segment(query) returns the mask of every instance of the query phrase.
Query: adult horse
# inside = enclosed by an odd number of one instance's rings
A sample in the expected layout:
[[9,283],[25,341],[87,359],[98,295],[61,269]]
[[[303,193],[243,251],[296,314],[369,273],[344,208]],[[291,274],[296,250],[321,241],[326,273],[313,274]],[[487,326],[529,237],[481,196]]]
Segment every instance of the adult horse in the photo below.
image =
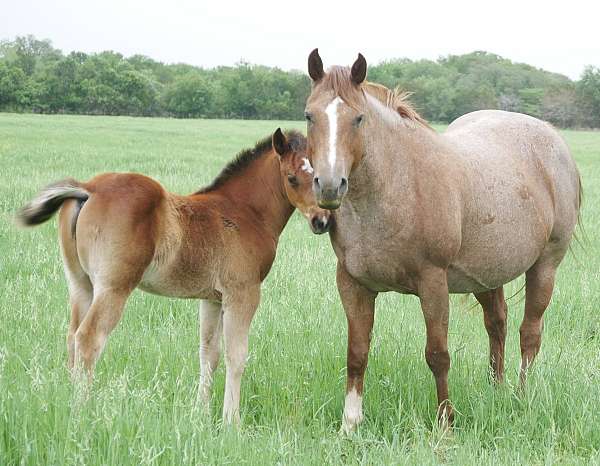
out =
[[67,180],[50,185],[20,211],[19,218],[24,225],[36,225],[46,221],[62,206],[59,217],[59,238],[71,302],[71,317],[67,340],[70,366],[77,374],[83,367],[91,380],[95,363],[104,347],[110,333],[120,320],[126,300],[136,287],[155,294],[181,298],[201,298],[200,395],[205,405],[209,404],[213,373],[220,359],[220,339],[223,332],[225,347],[226,377],[223,417],[226,422],[239,421],[240,382],[248,352],[248,335],[250,324],[259,303],[261,283],[268,273],[274,260],[278,239],[295,207],[305,215],[315,233],[327,232],[330,212],[318,208],[312,189],[312,169],[306,158],[306,140],[300,133],[290,132],[285,135],[278,129],[273,136],[263,140],[252,149],[241,152],[209,186],[191,195],[181,196],[167,192],[159,183],[143,175],[109,173],[100,175],[85,183]]
[[426,325],[427,341],[424,355],[436,381],[439,421],[451,423],[454,415],[448,397],[448,372],[450,364],[447,341],[450,293],[473,293],[482,306],[490,345],[490,362],[495,380],[502,381],[507,310],[502,285],[526,273],[525,315],[520,329],[521,357],[521,382],[540,348],[543,314],[551,298],[556,270],[568,249],[577,221],[582,196],[579,173],[564,141],[550,125],[526,115],[497,111],[477,111],[455,120],[442,135],[432,130],[405,101],[371,96],[365,89],[366,61],[361,54],[351,68],[335,66],[325,73],[317,49],[309,55],[308,66],[313,85],[305,108],[308,122],[308,151],[314,170],[314,188],[320,207],[335,210],[335,227],[329,234],[338,259],[337,284],[348,322],[347,386],[342,429],[350,430],[362,420],[363,383],[374,317],[375,298],[379,292],[395,291],[419,296]]

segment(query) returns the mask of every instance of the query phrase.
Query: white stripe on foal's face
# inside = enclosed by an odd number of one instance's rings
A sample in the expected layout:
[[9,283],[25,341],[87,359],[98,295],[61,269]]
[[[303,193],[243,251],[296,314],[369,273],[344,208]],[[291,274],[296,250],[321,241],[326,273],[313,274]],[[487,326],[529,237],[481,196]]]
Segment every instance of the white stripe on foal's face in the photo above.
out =
[[307,158],[303,158],[303,163],[301,167],[302,170],[307,172],[307,173],[311,174],[314,172],[313,168],[310,163],[310,162]]
[[337,151],[336,145],[337,141],[337,132],[338,126],[337,122],[338,112],[338,105],[344,101],[338,96],[330,102],[326,108],[325,112],[328,118],[329,128],[329,151],[327,160],[328,160],[331,172],[333,172],[335,166]]

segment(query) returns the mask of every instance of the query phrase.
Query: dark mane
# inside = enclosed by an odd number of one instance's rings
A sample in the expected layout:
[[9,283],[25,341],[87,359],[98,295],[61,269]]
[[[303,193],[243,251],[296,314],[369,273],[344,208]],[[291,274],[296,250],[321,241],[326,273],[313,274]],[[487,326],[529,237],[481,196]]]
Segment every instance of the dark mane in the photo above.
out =
[[[272,136],[270,135],[257,142],[253,148],[243,150],[223,168],[219,175],[208,185],[195,192],[194,194],[206,193],[217,189],[221,187],[232,178],[242,174],[252,163],[273,150],[272,141]],[[295,130],[287,130],[285,135],[293,152],[306,151],[306,139],[304,135]]]

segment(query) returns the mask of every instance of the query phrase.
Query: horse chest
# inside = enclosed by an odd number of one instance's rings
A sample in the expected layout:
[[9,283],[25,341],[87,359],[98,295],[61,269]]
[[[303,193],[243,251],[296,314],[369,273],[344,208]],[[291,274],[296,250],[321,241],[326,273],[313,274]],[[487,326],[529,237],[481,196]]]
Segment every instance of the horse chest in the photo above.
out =
[[411,260],[397,243],[372,239],[367,236],[359,236],[354,239],[345,235],[340,235],[334,239],[334,246],[336,253],[350,275],[363,285],[372,290],[381,292],[388,291],[395,291],[403,293],[414,293],[416,288],[409,271]]

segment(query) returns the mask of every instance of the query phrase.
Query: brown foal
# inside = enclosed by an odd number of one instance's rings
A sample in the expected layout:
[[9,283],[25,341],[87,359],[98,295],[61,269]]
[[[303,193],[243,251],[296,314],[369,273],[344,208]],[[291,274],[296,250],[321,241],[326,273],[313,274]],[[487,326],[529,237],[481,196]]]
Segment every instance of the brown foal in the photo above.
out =
[[86,183],[67,180],[50,185],[20,211],[19,218],[24,225],[36,225],[46,221],[59,209],[59,237],[70,296],[71,316],[67,340],[70,366],[75,376],[85,369],[91,381],[94,366],[106,343],[108,336],[120,320],[127,298],[136,287],[155,294],[181,298],[200,298],[200,397],[205,406],[209,406],[213,374],[220,359],[222,333],[225,347],[226,378],[223,418],[226,423],[239,422],[240,383],[248,352],[248,331],[260,299],[260,286],[270,269],[275,257],[278,239],[296,206],[308,220],[314,233],[323,233],[328,230],[330,213],[318,207],[312,190],[312,169],[306,157],[306,139],[298,132],[289,132],[285,135],[278,129],[273,136],[258,143],[255,148],[243,152],[227,165],[210,186],[188,196],[169,193],[156,181],[140,174],[124,173],[102,173]]

